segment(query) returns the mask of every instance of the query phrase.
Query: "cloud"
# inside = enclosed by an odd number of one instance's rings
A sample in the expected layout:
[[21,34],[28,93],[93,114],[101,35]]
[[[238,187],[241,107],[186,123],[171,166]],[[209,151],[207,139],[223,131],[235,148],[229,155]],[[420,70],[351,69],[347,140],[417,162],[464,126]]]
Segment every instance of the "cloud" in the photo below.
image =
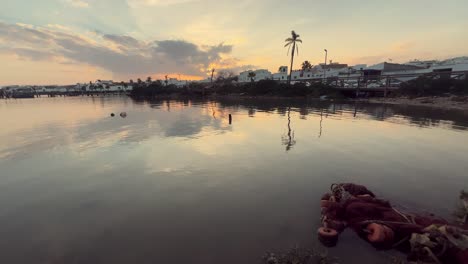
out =
[[96,33],[79,34],[64,30],[63,26],[50,25],[46,27],[35,27],[0,23],[0,49],[0,53],[15,54],[21,58],[38,61],[47,60],[57,60],[92,65],[108,70],[118,76],[143,75],[149,75],[175,72],[187,75],[205,76],[211,67],[224,68],[233,68],[240,67],[240,61],[231,57],[233,46],[222,43],[215,45],[199,45],[183,40],[160,40],[147,42],[139,40],[130,36]]
[[68,27],[58,24],[47,24],[47,28],[48,27],[52,29],[54,29],[66,31],[70,31],[71,29]]
[[15,54],[21,58],[33,60],[46,60],[53,59],[54,55],[52,52],[42,51],[35,50],[26,48],[11,48],[10,51]]
[[173,5],[199,1],[197,0],[128,0],[127,2],[130,7],[147,6],[168,6]]
[[67,0],[68,3],[74,7],[83,8],[87,8],[89,7],[89,3],[85,1],[81,0]]

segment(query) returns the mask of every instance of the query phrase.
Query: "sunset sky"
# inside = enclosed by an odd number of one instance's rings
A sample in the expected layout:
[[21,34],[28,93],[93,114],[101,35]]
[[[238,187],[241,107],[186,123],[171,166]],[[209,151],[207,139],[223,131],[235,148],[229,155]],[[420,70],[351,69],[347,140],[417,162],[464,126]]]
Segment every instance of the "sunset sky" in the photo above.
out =
[[293,29],[300,35],[303,41],[295,64],[297,68],[303,60],[308,60],[315,64],[324,62],[324,48],[329,50],[328,58],[336,62],[355,64],[361,63],[372,64],[391,59],[395,62],[405,62],[412,59],[443,59],[458,56],[468,55],[468,0],[414,0],[370,1],[366,0],[330,1],[302,0],[291,1],[277,0],[94,0],[0,0],[0,85],[19,84],[68,84],[93,81],[97,79],[110,79],[117,81],[148,77],[159,78],[167,74],[171,77],[194,79],[206,78],[209,68],[239,70],[254,68],[266,68],[275,73],[280,65],[289,65],[284,42]]

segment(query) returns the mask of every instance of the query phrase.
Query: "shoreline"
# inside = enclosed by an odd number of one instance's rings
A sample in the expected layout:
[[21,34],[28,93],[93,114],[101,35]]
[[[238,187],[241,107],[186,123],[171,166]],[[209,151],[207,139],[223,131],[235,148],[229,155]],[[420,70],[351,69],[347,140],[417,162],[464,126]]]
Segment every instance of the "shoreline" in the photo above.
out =
[[380,103],[394,105],[422,106],[443,109],[457,110],[468,111],[468,97],[459,96],[461,97],[453,96],[447,97],[424,97],[410,98],[406,97],[386,98],[371,98],[364,100],[356,100],[359,101],[373,103]]
[[152,98],[153,97],[131,97],[137,100],[149,100],[158,98],[161,99],[206,99],[212,100],[221,99],[237,99],[241,100],[245,99],[250,100],[289,100],[293,101],[298,100],[325,101],[348,102],[357,102],[379,104],[399,105],[428,107],[441,109],[454,110],[459,110],[468,112],[468,96],[429,97],[419,97],[415,98],[403,97],[383,98],[379,97],[375,98],[358,99],[348,98],[333,98],[321,99],[316,97],[302,96],[287,97],[283,96],[274,96],[262,95],[258,96],[244,95],[238,95],[234,94],[230,95],[211,95],[203,97],[180,95],[174,94],[172,95],[160,96]]

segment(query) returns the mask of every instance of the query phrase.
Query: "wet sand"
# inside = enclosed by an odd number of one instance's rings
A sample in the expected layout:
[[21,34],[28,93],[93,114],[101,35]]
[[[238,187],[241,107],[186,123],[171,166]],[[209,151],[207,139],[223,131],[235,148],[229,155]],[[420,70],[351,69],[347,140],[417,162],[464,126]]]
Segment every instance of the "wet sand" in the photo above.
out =
[[371,98],[365,101],[373,103],[399,104],[403,105],[422,106],[426,106],[447,109],[456,109],[466,111],[468,111],[468,97],[463,97],[452,96],[448,97],[426,97],[410,98],[406,97],[392,98]]

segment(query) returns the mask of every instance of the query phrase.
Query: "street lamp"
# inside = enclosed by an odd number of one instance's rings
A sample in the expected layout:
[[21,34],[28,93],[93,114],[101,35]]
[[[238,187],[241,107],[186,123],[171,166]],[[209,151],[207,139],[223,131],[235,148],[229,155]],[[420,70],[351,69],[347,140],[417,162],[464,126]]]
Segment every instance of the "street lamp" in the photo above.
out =
[[327,65],[327,53],[328,53],[327,49],[324,49],[325,53],[325,65]]

